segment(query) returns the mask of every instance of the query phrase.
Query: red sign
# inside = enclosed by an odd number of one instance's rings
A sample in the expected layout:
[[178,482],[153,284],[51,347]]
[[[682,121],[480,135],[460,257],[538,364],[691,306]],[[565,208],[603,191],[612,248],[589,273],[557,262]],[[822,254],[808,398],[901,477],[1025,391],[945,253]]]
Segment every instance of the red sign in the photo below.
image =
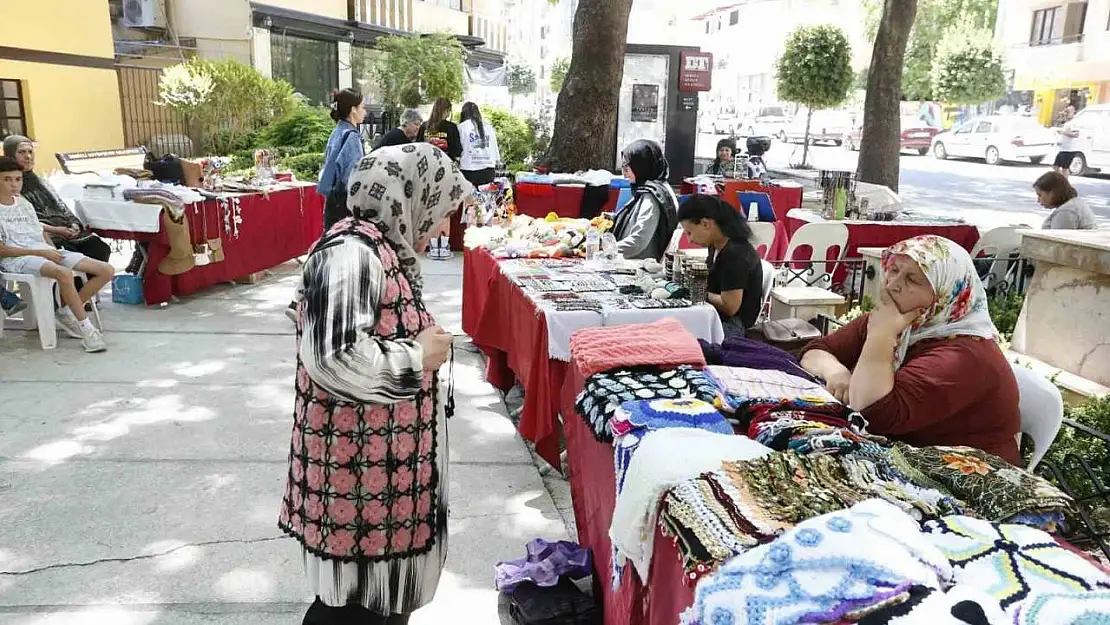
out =
[[692,92],[710,91],[712,86],[713,54],[706,52],[682,52],[680,56],[679,91]]

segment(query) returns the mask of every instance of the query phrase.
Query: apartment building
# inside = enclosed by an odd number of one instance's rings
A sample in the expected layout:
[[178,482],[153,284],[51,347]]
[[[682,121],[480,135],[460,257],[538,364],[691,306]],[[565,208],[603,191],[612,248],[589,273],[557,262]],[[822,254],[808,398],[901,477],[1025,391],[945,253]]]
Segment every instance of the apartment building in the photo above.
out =
[[995,31],[995,42],[1002,49],[1013,74],[1013,90],[1017,99],[1030,108],[1044,125],[1053,125],[1069,103],[1080,109],[1089,104],[1110,102],[1110,0],[999,0],[998,14]]
[[70,0],[37,0],[33,2],[4,3],[0,13],[0,138],[12,134],[25,135],[37,140],[41,155],[37,166],[44,172],[57,168],[53,153],[124,147],[120,100],[108,6],[103,2],[74,2]]
[[703,110],[741,113],[777,101],[775,82],[776,64],[788,35],[799,26],[830,24],[843,30],[852,47],[853,67],[858,70],[868,66],[873,46],[868,41],[864,30],[865,14],[860,0],[744,0],[712,8],[692,18],[701,39],[701,48],[714,54],[713,90],[702,101]]

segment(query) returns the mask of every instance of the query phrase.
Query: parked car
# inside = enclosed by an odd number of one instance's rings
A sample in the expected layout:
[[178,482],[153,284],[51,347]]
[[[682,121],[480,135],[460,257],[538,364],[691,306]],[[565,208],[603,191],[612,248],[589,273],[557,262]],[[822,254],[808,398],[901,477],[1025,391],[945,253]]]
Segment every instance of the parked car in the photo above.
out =
[[738,127],[738,118],[736,114],[732,112],[722,112],[717,115],[712,124],[712,130],[714,134],[726,134],[733,135]]
[[[915,116],[901,116],[900,121],[900,149],[917,151],[921,155],[927,154],[931,147],[931,139],[940,132],[939,128],[931,127]],[[862,124],[858,124],[844,139],[844,147],[850,150],[858,150],[862,137]]]
[[935,158],[943,159],[950,157],[983,158],[987,164],[993,165],[1025,159],[1035,164],[1041,163],[1048,155],[1056,150],[1056,134],[1054,130],[1042,127],[1034,118],[1022,116],[987,116],[974,118],[951,130],[939,133],[932,140],[932,148]]
[[1073,150],[1078,152],[1069,165],[1069,171],[1074,175],[1082,175],[1102,169],[1110,169],[1110,104],[1089,105],[1077,114],[1070,123],[1071,127],[1078,129],[1081,134],[1075,139]]
[[770,105],[761,107],[742,121],[739,127],[739,131],[742,136],[775,136],[789,121],[783,106],[779,105]]
[[[841,146],[846,136],[850,134],[854,126],[852,114],[846,111],[838,111],[823,110],[814,112],[809,129],[810,143],[825,142],[830,142]],[[779,141],[802,143],[806,134],[807,112],[802,110],[778,134]]]

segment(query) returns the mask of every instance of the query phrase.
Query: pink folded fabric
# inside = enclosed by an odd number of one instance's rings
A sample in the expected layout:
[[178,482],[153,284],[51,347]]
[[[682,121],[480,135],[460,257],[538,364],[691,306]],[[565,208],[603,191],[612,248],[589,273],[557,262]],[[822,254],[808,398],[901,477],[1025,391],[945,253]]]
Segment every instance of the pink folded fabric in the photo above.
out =
[[653,323],[585,328],[577,331],[571,336],[570,349],[572,359],[585,377],[613,369],[647,365],[654,365],[665,369],[685,365],[704,367],[706,362],[698,341],[679,321],[673,318],[665,318]]

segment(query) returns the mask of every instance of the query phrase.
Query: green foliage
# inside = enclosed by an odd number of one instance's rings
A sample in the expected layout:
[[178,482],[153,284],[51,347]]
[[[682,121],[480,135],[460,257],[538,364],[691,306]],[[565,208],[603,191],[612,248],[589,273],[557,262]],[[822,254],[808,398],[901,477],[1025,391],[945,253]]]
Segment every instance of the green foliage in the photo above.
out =
[[324,153],[305,153],[299,155],[281,159],[279,164],[293,171],[299,181],[316,181],[324,164]]
[[988,303],[989,312],[992,320],[1005,342],[1010,341],[1025,298],[1024,294],[1016,292],[1000,293],[990,296]]
[[510,95],[523,95],[535,92],[537,85],[537,80],[534,72],[530,67],[523,65],[513,64],[508,67],[507,76],[508,87]]
[[464,85],[463,48],[456,38],[444,32],[430,35],[414,36],[386,36],[378,40],[377,47],[383,54],[372,61],[371,73],[380,87],[384,104],[393,107],[416,107],[442,97],[456,102],[462,98]]
[[989,32],[957,30],[951,33],[938,45],[931,72],[933,98],[948,104],[978,104],[997,99],[1005,93],[1006,83],[1002,56],[992,46]]
[[[1044,462],[1057,466],[1067,477],[1068,482],[1079,498],[1095,496],[1097,492],[1080,461],[1085,462],[1103,488],[1110,487],[1110,446],[1100,439],[1065,425],[1061,430],[1045,456]],[[1088,399],[1078,406],[1065,406],[1065,417],[1103,433],[1110,433],[1110,394]],[[1110,531],[1110,506],[1098,496],[1091,500],[1080,504],[1091,518],[1096,528],[1101,531]],[[1049,473],[1044,473],[1050,481],[1057,482],[1056,475]]]
[[[951,31],[959,29],[993,29],[996,20],[998,0],[918,0],[915,22],[906,51],[902,86],[905,100],[933,100],[932,69],[938,45]],[[863,0],[867,16],[866,23],[870,41],[874,40],[884,0]]]
[[549,85],[552,92],[558,93],[562,88],[570,63],[568,58],[560,57],[553,62],[549,79]]
[[330,110],[322,107],[299,106],[289,115],[267,126],[259,135],[257,145],[266,147],[293,146],[298,147],[307,152],[324,152],[328,139],[336,124],[330,117]]
[[827,25],[798,27],[789,37],[777,68],[777,92],[782,100],[799,103],[813,110],[837,106],[844,101],[854,80],[854,74],[851,67],[851,48],[846,36],[839,28]]
[[289,114],[296,106],[293,87],[285,81],[267,79],[253,68],[233,60],[216,61],[201,59],[193,59],[183,64],[164,69],[160,83],[158,103],[181,113],[199,135],[202,151],[214,154],[225,154],[243,146],[244,142],[252,133]]
[[510,163],[524,162],[530,157],[534,149],[535,137],[532,130],[526,120],[507,111],[491,107],[483,107],[483,116],[494,127],[503,163]]

